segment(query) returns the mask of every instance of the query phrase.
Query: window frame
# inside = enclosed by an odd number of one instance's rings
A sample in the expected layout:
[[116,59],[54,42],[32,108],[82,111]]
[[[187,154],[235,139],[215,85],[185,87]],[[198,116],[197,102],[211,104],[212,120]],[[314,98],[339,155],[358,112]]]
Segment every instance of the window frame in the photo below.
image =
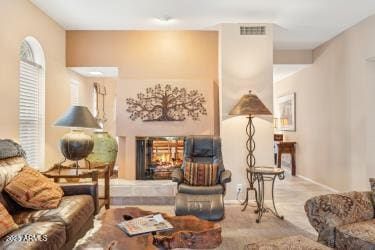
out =
[[[21,95],[23,95],[27,92],[22,92],[22,87],[28,87],[25,82],[22,86],[22,78],[26,78],[25,77],[27,73],[21,71],[24,66],[25,67],[30,66],[30,69],[37,69],[37,72],[35,76],[31,75],[32,78],[35,77],[37,78],[36,83],[37,93],[36,98],[37,104],[37,111],[36,117],[37,119],[38,141],[34,141],[34,143],[38,143],[38,151],[36,157],[35,162],[27,162],[33,167],[39,169],[43,168],[45,161],[45,66],[44,53],[42,48],[39,42],[35,38],[31,37],[26,37],[22,42],[20,50],[20,56],[19,61],[20,63],[19,70],[20,68],[19,75],[19,123],[18,127],[19,133],[19,140],[22,147],[22,140],[28,139],[25,135],[23,139],[22,130],[26,128],[21,126],[26,123],[22,123],[22,111],[25,112],[25,110],[22,110],[21,103],[22,105]],[[26,53],[30,56],[21,58],[22,54],[21,52],[25,52],[23,46],[27,46],[27,50],[30,50]],[[27,149],[26,151],[26,158],[27,156]],[[25,103],[28,100],[24,100]],[[28,121],[25,118],[24,121]]]

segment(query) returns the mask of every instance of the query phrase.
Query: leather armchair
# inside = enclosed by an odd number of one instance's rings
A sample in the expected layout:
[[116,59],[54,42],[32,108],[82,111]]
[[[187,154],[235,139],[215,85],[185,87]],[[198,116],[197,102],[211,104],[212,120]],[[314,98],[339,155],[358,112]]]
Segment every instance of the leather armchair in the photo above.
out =
[[[221,148],[221,141],[219,137],[213,136],[190,136],[185,139],[184,156],[184,160],[181,169],[177,169],[172,172],[172,181],[177,183],[177,190],[175,210],[176,215],[194,215],[201,218],[211,220],[219,220],[223,218],[224,214],[224,197],[226,189],[226,183],[231,182],[231,172],[225,169],[223,164]],[[186,162],[215,163],[219,165],[217,184],[212,186],[192,186],[184,182],[184,170]]]

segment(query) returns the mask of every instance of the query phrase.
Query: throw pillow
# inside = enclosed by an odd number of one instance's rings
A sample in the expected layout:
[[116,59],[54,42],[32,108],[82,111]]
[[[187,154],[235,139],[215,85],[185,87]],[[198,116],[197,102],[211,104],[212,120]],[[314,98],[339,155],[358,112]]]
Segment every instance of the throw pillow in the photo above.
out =
[[202,163],[186,162],[184,170],[184,182],[187,184],[194,186],[209,186],[216,185],[217,183],[218,169],[218,164]]
[[1,238],[9,233],[10,233],[15,230],[18,229],[18,226],[14,221],[12,217],[1,203],[0,204],[0,238]]
[[36,170],[30,167],[24,167],[20,173],[11,180],[9,184],[5,188],[5,190],[17,203],[26,208],[39,209],[49,209],[56,208],[59,204],[63,195],[61,187],[40,173]]

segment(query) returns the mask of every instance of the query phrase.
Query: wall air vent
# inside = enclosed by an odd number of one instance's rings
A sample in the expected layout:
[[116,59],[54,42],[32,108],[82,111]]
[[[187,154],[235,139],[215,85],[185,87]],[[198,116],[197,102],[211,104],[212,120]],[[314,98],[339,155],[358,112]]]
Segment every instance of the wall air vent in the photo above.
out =
[[264,26],[241,26],[240,29],[240,35],[265,35],[266,33],[266,27]]

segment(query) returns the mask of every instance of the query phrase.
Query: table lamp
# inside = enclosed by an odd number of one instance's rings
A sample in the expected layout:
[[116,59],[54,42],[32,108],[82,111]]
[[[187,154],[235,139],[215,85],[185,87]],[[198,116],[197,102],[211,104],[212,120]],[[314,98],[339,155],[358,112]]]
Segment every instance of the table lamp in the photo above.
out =
[[78,161],[86,158],[93,150],[94,142],[91,136],[84,133],[82,129],[99,129],[101,128],[87,107],[83,106],[71,106],[68,111],[61,116],[54,124],[56,126],[67,127],[72,128],[71,131],[63,136],[60,141],[60,147],[61,151],[65,158],[59,165],[60,165],[67,160],[75,161],[78,174]]
[[248,137],[246,144],[246,146],[248,153],[246,158],[247,168],[247,178],[249,182],[249,186],[247,189],[246,200],[241,204],[246,206],[244,206],[243,210],[247,209],[246,208],[248,203],[248,195],[249,191],[254,191],[257,197],[257,192],[255,188],[254,189],[254,184],[253,175],[251,170],[255,167],[256,162],[254,154],[255,147],[255,143],[254,139],[255,129],[253,122],[254,116],[261,115],[273,115],[269,110],[256,95],[252,94],[250,90],[248,95],[243,95],[237,104],[233,108],[228,115],[247,116],[248,122],[246,128],[246,133]]

